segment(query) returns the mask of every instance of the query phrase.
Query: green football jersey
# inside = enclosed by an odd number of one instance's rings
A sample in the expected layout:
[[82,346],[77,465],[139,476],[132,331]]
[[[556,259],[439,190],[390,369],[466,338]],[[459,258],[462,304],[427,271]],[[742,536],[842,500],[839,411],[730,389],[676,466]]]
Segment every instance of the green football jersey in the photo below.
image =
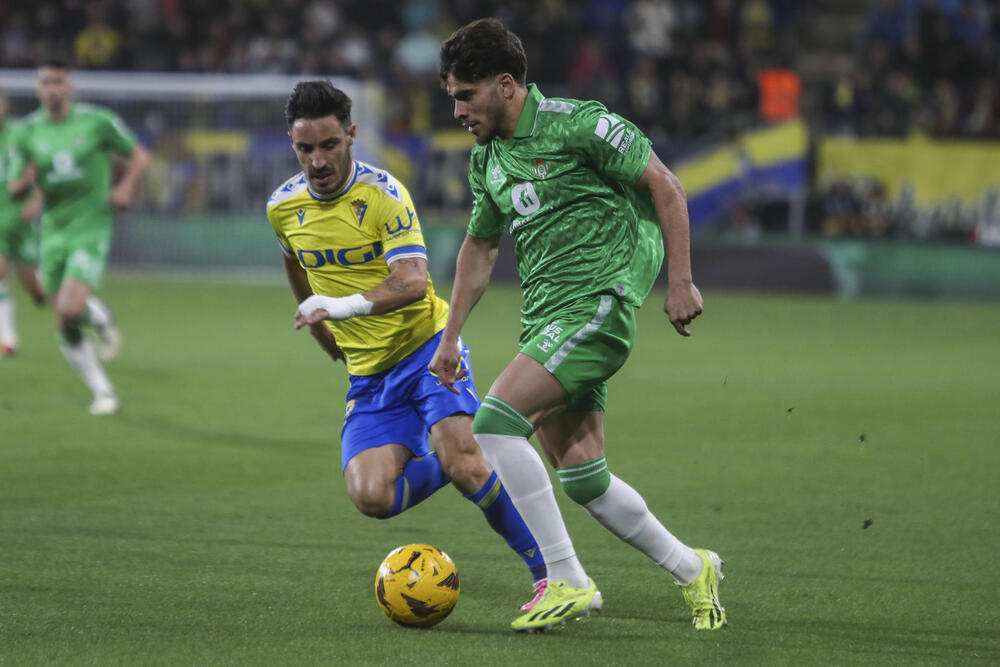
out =
[[16,170],[17,158],[17,151],[16,144],[19,125],[7,118],[0,129],[0,230],[6,229],[10,226],[20,221],[20,208],[17,202],[12,201],[7,192],[7,186]]
[[115,113],[104,108],[82,103],[73,103],[65,120],[53,121],[40,109],[27,116],[17,143],[24,163],[36,162],[38,170],[37,181],[44,195],[45,209],[42,219],[42,232],[73,231],[103,226],[111,228],[111,207],[108,200],[111,184],[110,152],[126,156],[133,150],[136,140],[133,134]]
[[662,236],[649,193],[634,187],[647,165],[652,150],[651,143],[636,126],[594,101],[544,98],[533,83],[513,136],[507,140],[496,139],[472,149],[469,178],[474,199],[468,234],[485,239],[502,233],[507,226],[513,238],[523,293],[522,324],[526,329],[538,325],[547,313],[578,298],[607,292],[636,307],[642,304],[661,268],[663,257]]

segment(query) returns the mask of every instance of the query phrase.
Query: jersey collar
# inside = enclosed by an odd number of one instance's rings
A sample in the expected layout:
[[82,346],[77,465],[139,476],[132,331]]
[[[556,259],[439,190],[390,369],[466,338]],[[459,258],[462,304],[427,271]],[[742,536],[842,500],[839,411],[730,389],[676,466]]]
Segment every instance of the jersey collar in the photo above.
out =
[[534,130],[538,111],[540,103],[545,99],[535,83],[528,85],[528,93],[521,113],[513,134],[511,138],[523,138],[531,136]]
[[340,197],[346,193],[355,183],[358,177],[359,166],[356,160],[353,163],[353,169],[351,177],[347,181],[342,189],[337,193],[329,195],[321,195],[314,192],[308,187],[308,178],[306,181],[306,189],[312,198],[319,201],[331,201]]
[[76,102],[71,100],[68,105],[67,112],[65,116],[57,120],[53,119],[42,109],[41,111],[46,121],[53,124],[60,124],[69,121],[75,114],[77,107]]

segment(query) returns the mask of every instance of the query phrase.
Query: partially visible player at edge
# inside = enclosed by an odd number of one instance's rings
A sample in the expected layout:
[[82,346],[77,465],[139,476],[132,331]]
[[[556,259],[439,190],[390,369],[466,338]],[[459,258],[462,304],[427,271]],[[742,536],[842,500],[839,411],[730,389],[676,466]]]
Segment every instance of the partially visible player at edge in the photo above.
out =
[[14,303],[6,288],[6,278],[9,266],[14,265],[19,279],[38,306],[44,304],[44,294],[37,276],[37,244],[35,230],[30,221],[39,207],[40,199],[37,193],[18,201],[8,196],[7,185],[12,166],[17,160],[15,143],[19,125],[7,117],[8,105],[6,97],[0,92],[0,187],[0,278],[0,359],[13,355],[18,345]]
[[[345,360],[350,381],[341,436],[341,462],[348,495],[361,513],[374,518],[389,518],[424,500],[449,481],[482,510],[489,524],[528,565],[535,585],[535,598],[524,606],[530,608],[545,588],[545,568],[536,543],[473,438],[470,424],[480,403],[472,380],[467,347],[455,359],[468,374],[454,395],[426,370],[447,318],[447,304],[436,295],[427,271],[427,255],[416,211],[406,188],[388,172],[353,159],[351,148],[356,136],[349,97],[326,80],[297,83],[285,109],[291,144],[303,169],[271,194],[266,213],[281,245],[288,282],[299,306],[295,316],[295,328],[309,326],[313,336],[334,361]],[[435,453],[429,449],[428,431],[433,438]]]
[[686,199],[680,183],[652,151],[650,141],[633,124],[593,101],[545,98],[535,85],[526,85],[526,61],[521,41],[497,19],[482,19],[460,28],[441,46],[440,82],[454,102],[454,116],[475,136],[469,175],[474,201],[467,236],[459,252],[449,320],[430,367],[449,387],[463,375],[456,370],[460,329],[487,285],[495,262],[499,239],[507,224],[514,239],[523,292],[521,350],[494,382],[474,421],[473,432],[539,544],[550,576],[547,592],[533,610],[513,620],[512,627],[520,631],[544,630],[569,618],[601,610],[602,596],[579,562],[554,497],[545,466],[527,439],[533,432],[569,496],[616,536],[640,550],[674,577],[692,610],[694,627],[715,631],[727,621],[717,593],[722,561],[715,552],[687,547],[662,525],[636,491],[608,471],[603,424],[608,379],[626,362],[635,338],[635,310],[650,292],[662,264],[664,238],[669,252],[669,283],[665,311],[679,334],[690,335],[685,325],[702,312],[702,298],[691,277]]
[[[133,204],[148,155],[119,117],[113,111],[93,105],[73,102],[68,65],[64,61],[52,59],[39,66],[37,92],[41,108],[26,117],[17,144],[24,168],[8,190],[15,197],[35,182],[44,199],[44,212],[41,219],[40,266],[44,290],[53,300],[62,353],[93,394],[90,414],[109,415],[119,411],[119,399],[90,342],[83,336],[82,325],[92,325],[96,331],[101,359],[107,360],[116,356],[121,342],[109,308],[95,297],[106,269],[112,233],[112,211],[125,209]],[[111,186],[111,155],[120,156],[126,160],[123,175]]]

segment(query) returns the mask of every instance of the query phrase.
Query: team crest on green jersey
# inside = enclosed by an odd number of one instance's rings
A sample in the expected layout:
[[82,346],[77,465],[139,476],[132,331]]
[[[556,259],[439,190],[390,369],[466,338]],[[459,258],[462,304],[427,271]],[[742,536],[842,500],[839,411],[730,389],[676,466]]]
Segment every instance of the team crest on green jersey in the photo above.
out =
[[541,179],[545,179],[547,175],[547,166],[543,159],[535,159],[534,164],[534,173]]
[[367,209],[367,204],[364,200],[360,199],[355,200],[350,203],[357,217],[359,226],[361,226],[363,219]]

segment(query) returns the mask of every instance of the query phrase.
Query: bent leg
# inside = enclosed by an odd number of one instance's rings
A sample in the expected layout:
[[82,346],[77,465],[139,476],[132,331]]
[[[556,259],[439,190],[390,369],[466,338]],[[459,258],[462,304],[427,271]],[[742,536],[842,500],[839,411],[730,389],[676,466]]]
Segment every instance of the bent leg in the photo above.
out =
[[377,518],[388,518],[396,515],[427,498],[449,481],[434,453],[420,458],[414,458],[410,449],[398,444],[390,444],[364,450],[351,458],[344,470],[345,481],[349,497],[362,514]]
[[699,574],[702,565],[700,557],[668,531],[650,511],[641,495],[626,483],[609,472],[604,453],[603,412],[586,412],[582,413],[565,413],[552,417],[539,427],[537,434],[540,441],[553,458],[560,481],[566,493],[600,523],[623,541],[633,546],[670,573],[682,584],[690,583]]
[[37,267],[29,264],[25,264],[18,267],[18,277],[23,287],[28,291],[36,305],[42,306],[45,301],[45,293],[39,277]]
[[[95,402],[92,406],[92,413],[98,406],[99,402],[107,406],[94,413],[107,414],[117,410],[117,401],[113,387],[98,359],[91,344],[84,338],[80,328],[86,309],[86,300],[90,293],[90,287],[86,283],[73,279],[65,279],[55,299],[55,314],[58,328],[62,338],[61,352],[94,395]],[[116,404],[111,408],[111,401]]]
[[531,573],[534,583],[546,578],[546,568],[538,545],[496,474],[492,469],[472,435],[473,416],[465,414],[456,414],[439,421],[432,426],[431,432],[435,447],[445,471],[459,491],[482,510],[488,523],[525,562]]
[[527,439],[534,430],[533,420],[558,411],[565,400],[563,388],[540,363],[520,353],[508,366],[494,384],[476,416],[473,426],[475,439],[492,464],[515,506],[537,542],[546,564],[550,580],[566,578],[573,587],[588,587],[588,577],[579,561],[555,499],[545,465]]

